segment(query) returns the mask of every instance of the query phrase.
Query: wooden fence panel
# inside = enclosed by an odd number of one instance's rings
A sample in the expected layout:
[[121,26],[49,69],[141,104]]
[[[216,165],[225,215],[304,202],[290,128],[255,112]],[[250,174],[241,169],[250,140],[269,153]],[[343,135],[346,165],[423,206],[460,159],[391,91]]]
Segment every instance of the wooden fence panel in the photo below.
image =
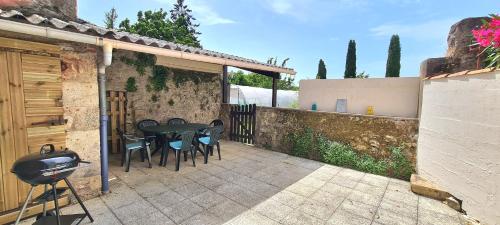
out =
[[230,119],[230,140],[250,144],[255,144],[255,132],[256,110],[256,105],[254,104],[252,105],[241,105],[231,106]]
[[119,128],[124,131],[126,130],[126,103],[127,101],[126,96],[126,92],[122,91],[107,91],[107,100],[109,121],[108,126],[108,140],[110,148],[110,152],[114,154],[122,151],[122,145],[120,141],[119,136],[115,128]]

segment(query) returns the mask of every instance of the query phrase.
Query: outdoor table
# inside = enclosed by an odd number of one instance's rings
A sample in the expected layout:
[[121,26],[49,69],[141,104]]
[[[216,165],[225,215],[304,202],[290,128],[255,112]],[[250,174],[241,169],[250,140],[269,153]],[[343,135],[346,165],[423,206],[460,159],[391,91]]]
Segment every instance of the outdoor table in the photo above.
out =
[[[153,126],[145,127],[141,131],[146,132],[153,134],[154,134],[159,137],[161,137],[160,141],[162,146],[161,149],[163,150],[168,147],[168,141],[167,135],[172,134],[181,134],[186,131],[193,131],[197,134],[199,134],[209,127],[207,124],[195,123],[189,123],[185,124],[174,124],[170,125],[166,124],[162,124],[157,126]],[[158,147],[153,153],[153,156],[159,149]],[[200,151],[202,150],[198,148],[199,152]],[[161,166],[163,162],[160,162]]]

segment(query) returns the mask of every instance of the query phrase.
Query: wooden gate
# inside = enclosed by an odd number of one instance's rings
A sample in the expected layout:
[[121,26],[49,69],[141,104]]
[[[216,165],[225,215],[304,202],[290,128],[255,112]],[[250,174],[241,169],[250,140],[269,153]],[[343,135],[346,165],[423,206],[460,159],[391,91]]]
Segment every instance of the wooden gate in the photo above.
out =
[[126,130],[126,106],[127,98],[126,92],[122,91],[107,91],[107,104],[109,120],[108,127],[108,144],[110,147],[110,153],[118,153],[122,151],[122,145],[118,134],[115,128],[119,128],[124,131]]
[[230,117],[230,140],[250,144],[255,144],[255,137],[256,115],[256,107],[255,103],[250,105],[235,105],[231,106]]
[[[24,202],[29,190],[29,185],[17,179],[15,175],[9,171],[16,160],[29,153],[38,152],[41,145],[52,142],[58,149],[66,147],[66,139],[65,122],[63,118],[64,111],[62,105],[62,83],[60,51],[58,46],[49,45],[4,38],[0,38],[0,166],[0,224],[6,223],[15,218],[19,206]],[[27,216],[40,212],[41,206],[29,206]],[[43,191],[43,187],[37,187],[34,193],[35,197]],[[59,204],[68,204],[67,198]]]

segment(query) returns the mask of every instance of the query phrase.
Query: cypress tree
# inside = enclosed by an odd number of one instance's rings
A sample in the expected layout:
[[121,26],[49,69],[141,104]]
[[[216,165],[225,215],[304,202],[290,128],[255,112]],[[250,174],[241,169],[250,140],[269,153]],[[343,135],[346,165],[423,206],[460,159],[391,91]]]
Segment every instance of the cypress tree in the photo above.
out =
[[348,45],[348,49],[346,59],[346,64],[345,69],[344,78],[356,78],[356,45],[355,40],[350,40]]
[[389,47],[388,51],[388,55],[386,67],[386,77],[399,77],[400,75],[400,70],[401,66],[400,62],[401,54],[400,40],[398,35],[393,35],[391,38]]
[[323,60],[321,58],[318,65],[318,72],[316,78],[317,79],[326,79],[327,72],[325,64]]

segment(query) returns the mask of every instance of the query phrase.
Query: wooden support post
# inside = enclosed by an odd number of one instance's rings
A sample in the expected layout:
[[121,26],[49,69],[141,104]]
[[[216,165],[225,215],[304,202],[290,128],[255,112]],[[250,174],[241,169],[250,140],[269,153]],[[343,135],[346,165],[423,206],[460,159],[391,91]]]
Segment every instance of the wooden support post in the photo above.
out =
[[230,87],[228,79],[228,71],[227,66],[223,66],[223,72],[222,89],[222,102],[225,103],[229,103],[230,101]]
[[272,107],[276,107],[277,105],[277,85],[279,78],[273,77],[272,90]]

